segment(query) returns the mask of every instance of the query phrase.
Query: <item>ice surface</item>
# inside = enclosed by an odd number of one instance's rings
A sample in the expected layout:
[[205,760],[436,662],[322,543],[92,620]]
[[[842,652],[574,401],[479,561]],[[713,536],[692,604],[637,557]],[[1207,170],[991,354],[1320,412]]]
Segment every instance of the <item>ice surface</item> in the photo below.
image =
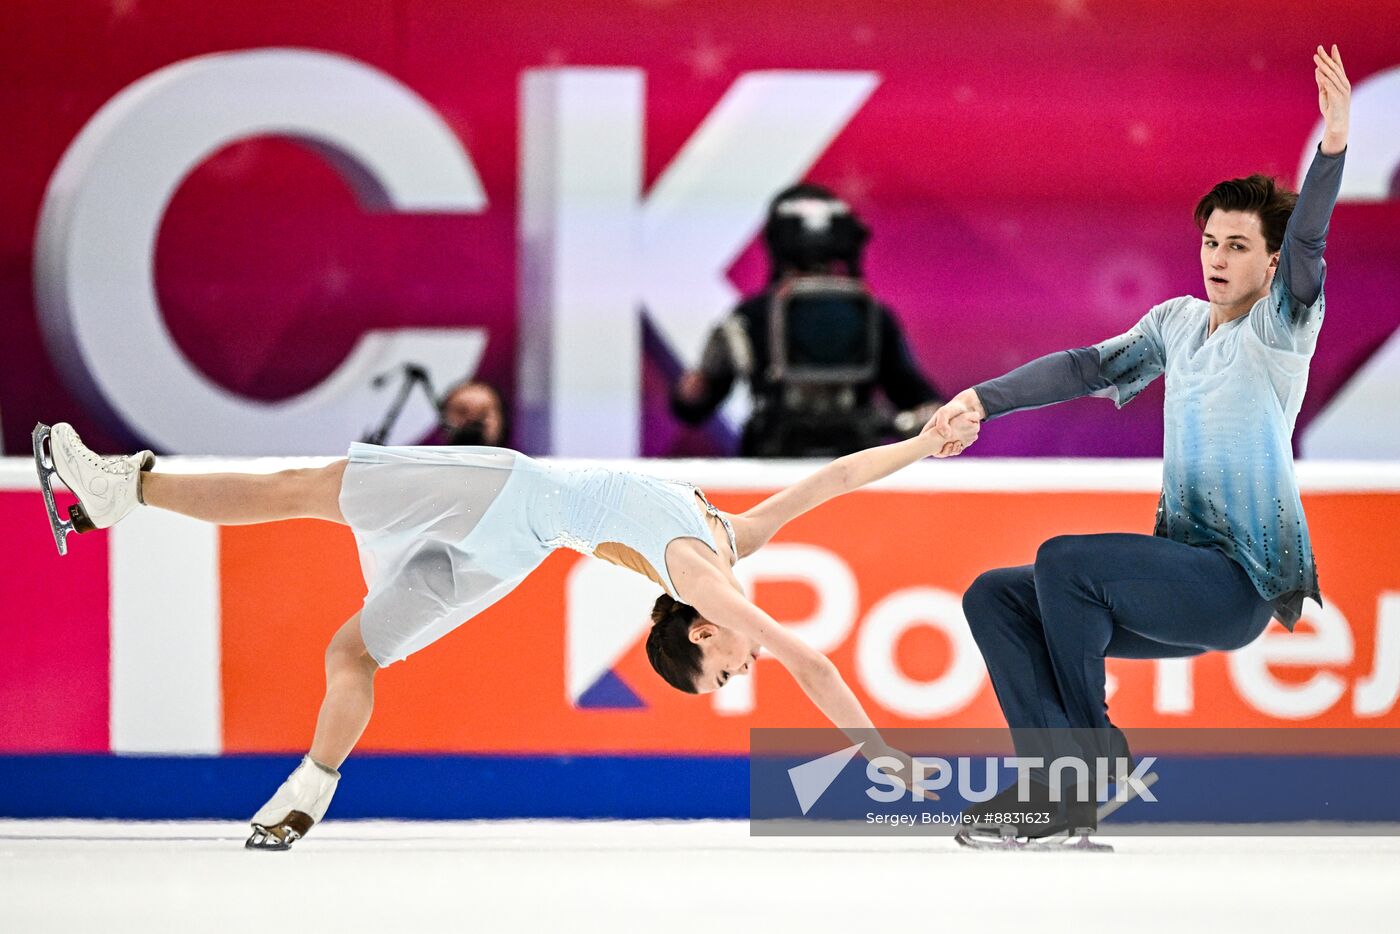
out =
[[327,822],[286,854],[244,851],[245,825],[207,822],[0,821],[0,932],[198,932],[597,931],[624,932],[821,931],[958,932],[1075,930],[1158,931],[1396,930],[1400,911],[1400,837],[1114,837],[1118,853],[990,853],[962,850],[948,838],[750,838],[746,822]]

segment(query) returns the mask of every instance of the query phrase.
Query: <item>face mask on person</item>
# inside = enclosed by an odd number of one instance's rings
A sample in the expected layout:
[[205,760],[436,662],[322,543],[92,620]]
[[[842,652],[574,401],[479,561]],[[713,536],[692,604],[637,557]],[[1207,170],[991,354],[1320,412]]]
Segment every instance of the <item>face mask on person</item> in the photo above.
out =
[[444,429],[447,433],[447,444],[457,446],[478,446],[487,444],[485,426],[483,421],[474,421],[456,427],[444,425]]

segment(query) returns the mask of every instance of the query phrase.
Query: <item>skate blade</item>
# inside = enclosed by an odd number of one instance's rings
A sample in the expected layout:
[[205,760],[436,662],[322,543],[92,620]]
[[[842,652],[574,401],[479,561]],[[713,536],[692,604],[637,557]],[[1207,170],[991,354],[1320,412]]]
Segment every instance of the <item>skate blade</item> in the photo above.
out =
[[994,828],[968,829],[959,830],[954,838],[959,845],[971,849],[1013,851],[1023,849],[1028,845],[1026,838],[1018,838],[1009,827],[998,827]]
[[69,534],[83,530],[80,525],[92,526],[80,506],[76,504],[69,509],[70,521],[65,521],[60,515],[56,505],[52,489],[52,480],[58,476],[53,462],[50,444],[51,427],[39,422],[32,433],[33,449],[41,492],[59,555],[64,556],[67,552],[66,538]]
[[301,837],[294,829],[281,825],[270,827],[254,824],[252,833],[245,843],[245,849],[268,851],[285,851],[290,849],[292,844]]
[[295,840],[294,833],[285,838],[279,836],[271,829],[257,825],[253,825],[253,832],[245,843],[245,849],[268,851],[288,851]]
[[997,836],[975,833],[964,830],[957,833],[954,839],[960,846],[970,849],[982,851],[998,851],[1017,852],[1033,848],[1032,842],[1026,839],[1007,835]]
[[1044,839],[1027,841],[1023,848],[1027,850],[1045,852],[1114,852],[1113,846],[1091,840],[1086,832],[1077,832],[1073,834],[1064,834]]
[[305,812],[293,810],[280,822],[274,825],[252,824],[253,832],[245,843],[245,849],[276,851],[284,851],[290,849],[293,843],[305,836],[315,821]]
[[989,851],[1040,852],[1114,852],[1113,847],[1090,839],[1087,834],[1080,834],[1077,839],[1071,839],[1073,835],[1063,832],[1042,838],[1024,838],[1005,834],[995,836],[963,830],[955,834],[955,840],[960,846],[971,849]]

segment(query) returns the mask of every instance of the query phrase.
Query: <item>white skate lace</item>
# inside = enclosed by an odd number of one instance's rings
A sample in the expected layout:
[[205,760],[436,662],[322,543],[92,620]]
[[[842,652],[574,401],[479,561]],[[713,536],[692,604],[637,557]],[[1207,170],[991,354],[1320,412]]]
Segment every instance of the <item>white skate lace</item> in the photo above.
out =
[[90,465],[104,472],[124,476],[128,475],[135,470],[135,466],[125,458],[116,456],[103,456],[95,454],[74,436],[71,441],[78,454]]

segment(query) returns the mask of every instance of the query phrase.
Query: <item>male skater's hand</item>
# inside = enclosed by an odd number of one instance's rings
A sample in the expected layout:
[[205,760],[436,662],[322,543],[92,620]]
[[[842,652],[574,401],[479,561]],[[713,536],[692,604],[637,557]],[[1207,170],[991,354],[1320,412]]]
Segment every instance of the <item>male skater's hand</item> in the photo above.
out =
[[1313,56],[1315,67],[1315,80],[1318,86],[1320,110],[1325,120],[1325,129],[1321,144],[1322,153],[1329,156],[1338,154],[1346,148],[1349,132],[1349,118],[1351,87],[1345,72],[1338,47],[1334,43],[1330,54],[1320,45]]
[[941,407],[927,423],[921,433],[924,437],[936,435],[944,441],[941,448],[935,452],[934,457],[956,456],[977,440],[981,422],[985,417],[985,410],[975,392],[970,388],[963,391]]
[[981,419],[974,413],[964,413],[953,418],[949,425],[952,436],[934,456],[939,457],[945,457],[956,456],[977,440],[980,430]]

